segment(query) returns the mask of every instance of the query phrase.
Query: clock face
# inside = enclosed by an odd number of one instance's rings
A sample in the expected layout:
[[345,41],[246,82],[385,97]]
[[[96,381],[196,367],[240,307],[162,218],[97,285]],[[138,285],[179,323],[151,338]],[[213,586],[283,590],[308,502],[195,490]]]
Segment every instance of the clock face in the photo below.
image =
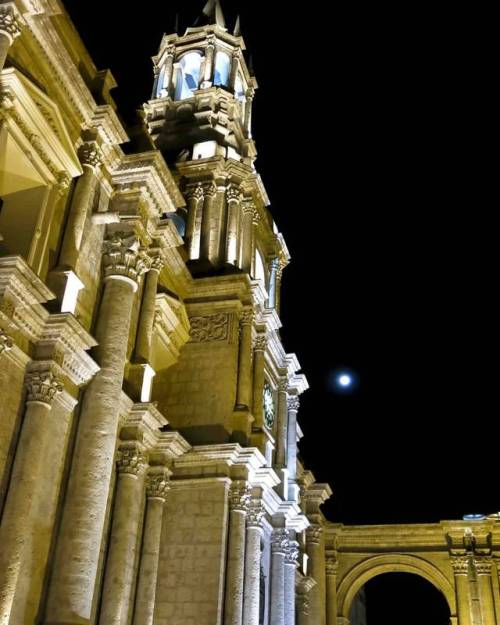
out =
[[270,385],[266,382],[264,386],[263,395],[264,410],[264,414],[265,424],[269,429],[273,427],[275,418],[275,407],[274,396],[273,391]]

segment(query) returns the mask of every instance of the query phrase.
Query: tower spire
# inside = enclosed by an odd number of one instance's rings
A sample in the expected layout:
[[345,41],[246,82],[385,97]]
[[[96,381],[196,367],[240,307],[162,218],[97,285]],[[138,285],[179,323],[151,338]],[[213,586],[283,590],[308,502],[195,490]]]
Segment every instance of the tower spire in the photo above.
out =
[[203,8],[202,13],[197,19],[195,23],[195,26],[206,24],[215,24],[220,27],[225,29],[226,25],[224,15],[220,4],[220,0],[208,0]]

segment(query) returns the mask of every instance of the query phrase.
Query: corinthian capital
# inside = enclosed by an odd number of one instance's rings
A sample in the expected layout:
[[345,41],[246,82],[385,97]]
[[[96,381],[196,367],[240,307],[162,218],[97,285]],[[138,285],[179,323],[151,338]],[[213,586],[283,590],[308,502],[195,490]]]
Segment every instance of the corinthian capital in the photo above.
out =
[[200,200],[203,198],[203,189],[201,183],[196,183],[198,184],[190,185],[188,186],[185,191],[186,198],[189,200],[191,199]]
[[96,170],[100,165],[102,161],[102,154],[97,142],[95,141],[88,141],[83,143],[78,150],[78,154],[81,164],[88,166]]
[[9,38],[11,44],[21,33],[21,22],[19,14],[14,2],[0,3],[0,33]]
[[454,574],[458,576],[461,575],[465,576],[468,575],[469,567],[469,557],[465,556],[455,556],[451,558],[452,567],[453,567]]
[[149,257],[141,247],[139,241],[136,236],[125,233],[115,233],[104,241],[103,254],[103,261],[105,278],[120,277],[124,277],[129,279],[136,283],[141,275],[150,268],[151,262]]
[[273,530],[271,538],[271,549],[273,554],[280,554],[285,555],[287,551],[289,544],[288,536],[288,532],[285,528],[281,528]]
[[161,499],[165,500],[167,492],[170,487],[167,475],[164,473],[157,473],[148,475],[147,479],[146,488],[146,493],[149,498],[154,498]]
[[288,406],[288,410],[297,412],[299,409],[300,405],[300,401],[298,397],[296,396],[292,396],[287,399]]
[[299,553],[299,543],[294,540],[289,540],[285,555],[285,563],[296,566]]
[[262,522],[265,514],[265,510],[261,500],[252,500],[248,508],[247,515],[247,527],[262,528]]
[[239,201],[241,197],[241,193],[239,188],[237,185],[231,184],[227,187],[226,193],[226,197],[228,201]]
[[242,311],[239,321],[241,326],[247,326],[252,324],[253,322],[254,314],[252,309],[249,308]]
[[246,512],[250,501],[250,488],[248,484],[244,481],[239,480],[232,483],[230,491],[230,506],[231,510]]
[[8,351],[12,349],[14,345],[13,341],[4,331],[0,330],[0,354],[5,351]]
[[50,407],[56,395],[62,392],[63,386],[58,378],[54,375],[52,371],[34,371],[27,374],[25,382],[27,393],[26,403],[39,403],[44,404]]
[[254,345],[254,350],[259,351],[265,351],[267,348],[268,341],[266,336],[264,335],[260,335],[255,338]]
[[485,557],[475,558],[474,561],[474,565],[476,572],[478,576],[482,576],[491,575],[492,565],[492,561],[490,557],[484,556]]
[[217,191],[217,187],[214,182],[208,182],[210,183],[205,183],[203,186],[203,190],[204,196],[210,197],[214,197],[216,195]]
[[310,525],[306,530],[306,538],[308,542],[315,544],[320,544],[321,536],[323,531],[322,527],[318,524]]
[[143,453],[137,447],[133,447],[129,448],[124,448],[120,450],[117,460],[117,469],[119,473],[126,474],[137,475],[146,467],[146,459]]

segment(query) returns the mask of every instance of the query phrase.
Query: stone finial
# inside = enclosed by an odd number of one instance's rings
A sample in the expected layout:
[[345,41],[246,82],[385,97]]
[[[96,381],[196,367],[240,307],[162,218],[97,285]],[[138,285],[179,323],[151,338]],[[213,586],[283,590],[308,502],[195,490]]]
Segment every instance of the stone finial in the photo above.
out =
[[314,544],[319,544],[320,542],[323,529],[319,524],[313,524],[306,529],[306,536],[307,542]]
[[146,490],[147,497],[161,499],[165,500],[168,491],[170,487],[169,481],[167,475],[164,473],[155,473],[147,475]]
[[10,351],[13,348],[14,344],[13,340],[7,335],[4,331],[0,330],[0,354],[4,352]]
[[239,480],[232,483],[229,495],[230,510],[245,512],[247,512],[250,501],[250,488],[247,482]]
[[50,407],[56,395],[63,391],[63,386],[59,380],[52,371],[34,371],[27,374],[25,383],[27,391],[26,403],[39,403],[44,404]]
[[0,3],[0,33],[9,38],[11,44],[21,33],[21,22],[19,18],[19,14],[14,2]]
[[288,410],[297,412],[299,409],[300,405],[300,401],[298,397],[296,396],[292,396],[288,398]]
[[146,459],[143,453],[136,447],[132,447],[120,449],[116,463],[118,472],[124,474],[138,475],[146,466]]
[[247,527],[262,528],[262,522],[265,514],[265,510],[261,500],[251,500],[248,508],[247,515]]
[[464,575],[464,576],[468,575],[469,567],[469,558],[466,556],[455,556],[451,558],[454,575]]
[[257,351],[265,351],[267,348],[268,340],[266,336],[264,335],[259,335],[255,338],[254,345],[254,350]]
[[273,554],[279,554],[286,555],[287,550],[289,545],[289,538],[288,531],[284,528],[279,528],[273,530],[271,538],[271,549]]
[[102,154],[98,144],[96,141],[87,141],[82,144],[78,150],[78,154],[81,164],[85,166],[88,166],[95,170],[101,165],[102,161]]
[[103,261],[105,278],[110,278],[116,276],[122,276],[128,278],[136,283],[141,275],[150,268],[151,262],[148,256],[140,246],[139,241],[136,236],[125,233],[115,233],[104,241],[103,254]]

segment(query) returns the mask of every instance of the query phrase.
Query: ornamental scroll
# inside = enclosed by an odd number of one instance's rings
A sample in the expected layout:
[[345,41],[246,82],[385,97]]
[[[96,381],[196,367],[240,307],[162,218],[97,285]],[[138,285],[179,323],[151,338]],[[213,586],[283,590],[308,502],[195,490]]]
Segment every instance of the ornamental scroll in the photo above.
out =
[[190,317],[190,342],[196,342],[226,341],[229,336],[229,324],[230,316],[226,313],[217,313],[217,314],[206,316],[200,316]]

